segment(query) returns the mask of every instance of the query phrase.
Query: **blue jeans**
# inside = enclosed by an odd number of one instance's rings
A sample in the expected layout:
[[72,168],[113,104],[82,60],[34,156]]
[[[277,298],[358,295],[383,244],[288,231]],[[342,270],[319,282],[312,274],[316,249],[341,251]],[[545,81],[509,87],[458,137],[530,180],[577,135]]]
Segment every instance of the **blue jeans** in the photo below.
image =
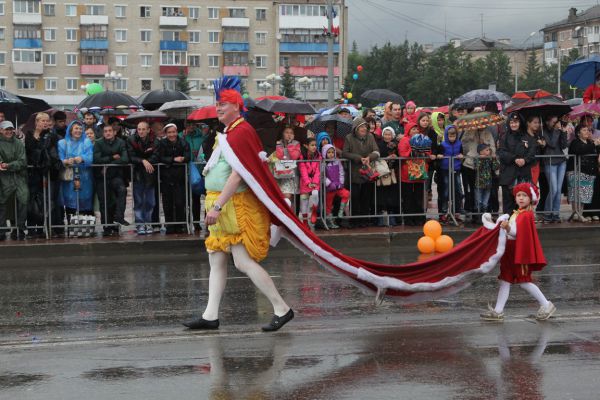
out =
[[147,186],[142,182],[134,182],[133,187],[134,205],[135,223],[138,224],[152,223],[152,215],[155,205],[155,190],[154,186]]
[[475,201],[478,213],[482,213],[486,212],[488,205],[491,192],[491,188],[489,189],[475,188]]
[[545,166],[545,173],[549,188],[548,196],[547,196],[545,204],[545,212],[546,210],[545,218],[557,220],[559,216],[561,197],[561,191],[566,169],[566,162],[561,162],[560,164],[548,165]]
[[[462,182],[461,175],[460,171],[454,171],[454,200],[455,198],[454,211],[457,213],[463,213],[463,199]],[[442,199],[441,200],[442,210],[441,208],[440,213],[444,214],[448,211],[449,191],[449,182],[450,178],[449,170],[440,170],[443,180],[443,190],[441,194]]]

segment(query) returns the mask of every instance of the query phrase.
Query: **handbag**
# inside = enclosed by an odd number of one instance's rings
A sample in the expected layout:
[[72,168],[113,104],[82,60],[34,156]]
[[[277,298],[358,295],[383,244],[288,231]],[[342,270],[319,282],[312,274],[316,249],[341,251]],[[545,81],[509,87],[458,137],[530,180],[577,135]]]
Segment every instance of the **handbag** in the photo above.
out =
[[206,193],[205,188],[204,179],[197,165],[191,160],[188,165],[190,186],[193,194],[198,195],[198,196]]
[[382,177],[390,174],[391,172],[388,163],[384,160],[379,159],[372,162],[371,163],[371,168],[378,173],[380,177]]
[[427,167],[425,159],[409,159],[406,161],[408,172],[408,177],[409,181],[415,181],[428,179],[428,174]]
[[294,160],[288,159],[290,158],[288,150],[285,146],[283,150],[285,159],[281,160],[277,160],[274,165],[274,177],[277,179],[286,179],[294,177],[296,168],[297,168],[297,164]]
[[59,179],[62,181],[73,181],[74,177],[74,172],[73,167],[69,166],[64,166],[59,172]]
[[379,177],[377,181],[377,186],[390,186],[397,183],[397,179],[396,176],[395,171],[396,170],[392,169],[389,174]]

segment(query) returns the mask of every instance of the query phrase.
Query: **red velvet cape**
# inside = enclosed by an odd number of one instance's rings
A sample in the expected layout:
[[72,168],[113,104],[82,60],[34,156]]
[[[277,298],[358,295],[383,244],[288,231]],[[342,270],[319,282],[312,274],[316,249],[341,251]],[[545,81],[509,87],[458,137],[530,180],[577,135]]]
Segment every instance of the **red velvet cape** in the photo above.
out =
[[543,252],[538,236],[532,211],[524,211],[519,214],[516,219],[517,234],[515,244],[515,256],[514,263],[518,265],[528,265],[532,271],[539,271],[547,264]]
[[348,278],[359,287],[393,296],[410,296],[410,300],[425,299],[446,295],[464,288],[474,279],[490,271],[499,261],[504,251],[506,235],[497,224],[480,228],[449,252],[424,261],[402,265],[388,265],[375,263],[347,256],[337,251],[322,240],[300,221],[288,206],[280,190],[265,161],[266,157],[257,134],[247,122],[238,123],[234,122],[227,131],[227,135],[221,135],[219,142],[222,154],[230,165],[244,180],[270,212],[273,218],[271,222],[283,229],[283,236],[295,246],[318,261],[326,267]]

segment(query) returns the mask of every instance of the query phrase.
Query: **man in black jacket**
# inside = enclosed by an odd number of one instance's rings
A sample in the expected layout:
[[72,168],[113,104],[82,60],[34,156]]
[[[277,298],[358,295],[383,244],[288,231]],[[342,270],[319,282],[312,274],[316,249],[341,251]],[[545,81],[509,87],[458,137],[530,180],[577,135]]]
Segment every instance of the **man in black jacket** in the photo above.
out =
[[96,189],[99,201],[105,236],[119,231],[116,227],[107,225],[114,224],[128,226],[129,224],[124,218],[127,188],[124,182],[123,169],[122,165],[128,164],[129,160],[126,143],[122,139],[115,137],[115,133],[111,125],[105,125],[103,128],[103,138],[96,141],[94,145],[94,164],[115,164],[119,166],[95,166]]

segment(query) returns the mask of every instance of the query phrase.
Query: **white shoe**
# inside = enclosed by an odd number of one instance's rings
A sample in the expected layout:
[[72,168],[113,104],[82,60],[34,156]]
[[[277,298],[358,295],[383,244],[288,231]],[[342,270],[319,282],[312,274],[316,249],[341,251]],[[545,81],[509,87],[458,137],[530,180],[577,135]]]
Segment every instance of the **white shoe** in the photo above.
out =
[[571,219],[573,221],[579,221],[580,219],[579,214],[574,214]]
[[555,312],[556,308],[552,302],[548,302],[548,303],[545,307],[543,306],[540,307],[536,315],[536,319],[539,320],[546,320],[550,318]]
[[600,217],[596,216],[594,216],[593,215],[592,220],[596,222],[600,221]]
[[588,222],[592,221],[589,219],[591,218],[585,217],[582,216],[580,220],[582,222]]
[[485,320],[486,321],[493,321],[502,322],[504,318],[504,313],[497,313],[488,303],[488,311],[485,312],[480,314],[481,319]]

